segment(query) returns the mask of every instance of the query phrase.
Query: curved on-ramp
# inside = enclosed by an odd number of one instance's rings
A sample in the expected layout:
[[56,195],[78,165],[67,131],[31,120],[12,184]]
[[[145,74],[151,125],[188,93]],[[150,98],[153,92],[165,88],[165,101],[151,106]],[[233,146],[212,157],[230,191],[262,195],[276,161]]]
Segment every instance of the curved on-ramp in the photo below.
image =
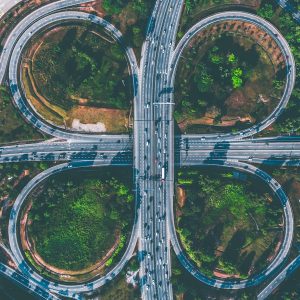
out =
[[225,280],[207,277],[188,259],[183,250],[177,237],[174,219],[173,202],[170,203],[170,208],[168,212],[168,227],[170,232],[171,240],[174,250],[179,260],[188,272],[203,283],[216,288],[227,289],[240,289],[257,285],[265,280],[275,273],[286,259],[292,244],[294,224],[292,209],[288,198],[277,181],[265,172],[251,165],[235,161],[223,160],[217,160],[207,161],[203,160],[203,163],[198,162],[198,166],[210,166],[232,168],[257,176],[268,185],[279,200],[283,208],[284,224],[284,238],[282,242],[280,250],[270,265],[258,274],[246,280]]
[[[41,131],[47,134],[60,138],[69,139],[92,140],[98,141],[102,136],[98,134],[91,134],[68,131],[49,122],[44,120],[26,98],[24,91],[20,86],[20,71],[19,67],[22,56],[22,52],[32,37],[40,31],[48,27],[50,27],[60,22],[73,21],[85,21],[102,26],[113,39],[119,43],[125,51],[128,64],[132,80],[135,106],[138,98],[138,67],[135,55],[132,48],[127,47],[123,40],[121,32],[105,20],[97,16],[83,12],[73,11],[64,11],[50,14],[44,17],[39,19],[28,27],[25,31],[21,30],[16,43],[15,44],[10,57],[9,68],[9,84],[13,97],[14,103],[26,120]],[[2,68],[6,68],[4,64]]]
[[[234,133],[213,134],[189,135],[189,137],[194,137],[196,138],[200,136],[205,139],[222,140],[226,140],[239,139],[250,136],[261,131],[270,125],[279,117],[286,107],[292,92],[295,83],[296,69],[294,58],[291,50],[287,42],[280,32],[269,22],[262,18],[252,14],[238,11],[228,11],[230,12],[217,13],[202,20],[189,29],[178,44],[172,56],[170,64],[170,72],[169,85],[174,92],[174,87],[176,72],[180,58],[184,50],[192,39],[200,32],[210,26],[222,22],[230,20],[237,20],[253,24],[268,33],[279,46],[284,57],[287,75],[285,88],[282,96],[277,106],[269,116],[258,124],[244,130]],[[170,102],[173,102],[174,93],[170,93],[171,98]]]
[[[22,50],[33,34],[54,23],[54,11],[77,4],[89,2],[85,0],[64,0],[51,4],[56,5],[54,10],[49,9],[50,5],[46,6],[31,14],[29,18],[25,18],[10,37],[0,58],[0,82],[2,79],[1,74],[4,74],[11,56],[9,72],[11,89],[14,96],[15,103],[29,122],[38,128],[53,136],[64,138],[88,140],[86,139],[99,140],[100,136],[69,132],[53,127],[37,117],[27,105],[26,99],[23,98],[18,81],[19,74],[18,66]],[[208,17],[192,27],[179,43],[170,61],[171,71],[170,76],[173,87],[176,69],[181,53],[192,37],[207,26],[224,20],[237,19],[253,23],[267,31],[274,38],[285,55],[287,67],[287,83],[283,97],[275,110],[266,120],[259,124],[236,134],[210,135],[206,137],[215,140],[219,138],[226,139],[242,138],[254,134],[271,124],[280,114],[288,102],[295,79],[295,67],[293,57],[287,43],[274,26],[259,17],[249,14],[238,12],[227,12]],[[195,277],[199,275],[198,279],[210,285],[225,288],[240,288],[256,284],[269,276],[282,261],[287,253],[291,243],[293,232],[286,233],[286,227],[294,227],[289,202],[282,190],[270,176],[260,170],[258,176],[268,181],[269,186],[273,185],[278,187],[275,194],[281,199],[286,199],[284,208],[285,216],[291,216],[291,220],[287,217],[285,231],[284,245],[276,258],[265,272],[257,276],[254,283],[252,278],[245,283],[239,282],[230,282],[234,286],[229,286],[229,281],[222,282],[203,277],[187,259],[184,255],[180,257],[187,268]],[[135,227],[131,236],[131,240],[126,252],[116,268],[103,277],[92,282],[75,286],[59,284],[48,281],[33,271],[26,263],[22,256],[18,256],[19,268],[35,280],[51,290],[58,291],[60,295],[76,296],[77,292],[91,291],[111,279],[119,272],[126,262],[132,247],[137,236]],[[41,181],[43,176],[50,176],[52,171],[55,173],[71,168],[90,166],[91,162],[78,162],[78,164],[64,164],[47,170],[36,177],[27,185],[15,202],[24,200],[30,191]],[[108,27],[113,31],[109,32],[119,41],[119,32],[110,24],[98,17],[84,13],[74,12],[63,12],[61,18],[55,21],[63,21],[66,15],[70,16],[70,19],[90,21]],[[138,97],[138,76],[139,72],[133,51],[125,46],[125,48],[130,65],[135,93],[135,102]],[[12,221],[17,218],[17,210],[13,208],[10,221],[9,230],[16,231]],[[172,241],[175,249],[177,237],[174,226],[169,223]],[[235,168],[246,164],[226,161],[220,165],[231,167],[236,164]],[[18,249],[17,240],[13,246]],[[174,219],[169,217],[169,221],[174,223]],[[178,247],[178,255],[182,255]],[[173,208],[168,214],[173,214]],[[136,219],[135,225],[139,223]],[[59,16],[60,12],[55,14]]]
[[137,202],[136,205],[135,214],[133,227],[127,249],[120,260],[115,267],[102,277],[82,284],[62,284],[48,280],[39,274],[29,266],[25,259],[22,251],[19,246],[18,235],[18,222],[22,206],[27,197],[34,188],[49,177],[64,171],[88,167],[96,167],[112,165],[108,162],[77,161],[77,162],[66,163],[57,165],[46,170],[34,177],[24,188],[18,196],[11,210],[8,228],[9,236],[9,242],[12,253],[20,271],[31,279],[52,292],[58,293],[60,295],[73,298],[81,298],[77,295],[79,294],[92,291],[100,287],[118,275],[132,256],[137,243],[138,233],[138,220],[139,216]]
[[6,39],[5,43],[4,43],[0,58],[0,83],[3,83],[4,78],[8,67],[11,54],[19,37],[23,34],[26,29],[38,20],[48,15],[64,9],[70,8],[81,4],[90,2],[92,0],[61,0],[46,5],[39,8],[31,13],[25,17],[15,26]]

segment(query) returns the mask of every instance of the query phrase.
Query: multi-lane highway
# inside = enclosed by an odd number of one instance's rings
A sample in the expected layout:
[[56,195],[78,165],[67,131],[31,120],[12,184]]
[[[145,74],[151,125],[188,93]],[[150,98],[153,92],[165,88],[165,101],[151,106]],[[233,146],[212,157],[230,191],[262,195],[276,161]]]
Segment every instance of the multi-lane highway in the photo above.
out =
[[169,166],[174,163],[169,152],[169,141],[174,137],[168,133],[173,119],[169,116],[169,105],[165,98],[161,96],[161,90],[165,87],[167,82],[170,58],[175,43],[176,33],[183,1],[157,1],[149,22],[148,30],[142,53],[140,79],[140,96],[141,102],[137,108],[135,123],[135,139],[134,166],[136,173],[136,190],[138,190],[137,199],[141,199],[141,229],[139,245],[139,250],[143,255],[140,271],[142,294],[142,299],[172,299],[173,295],[170,280],[171,272],[169,240],[166,223],[167,195],[168,187],[173,184]]
[[[48,169],[32,179],[19,195],[12,210],[9,225],[9,237],[11,250],[19,268],[28,278],[28,288],[33,287],[35,283],[60,295],[78,298],[82,292],[89,292],[111,280],[118,274],[132,255],[137,241],[139,250],[142,299],[172,299],[170,244],[171,240],[178,258],[190,273],[202,282],[218,288],[235,289],[258,284],[272,275],[288,255],[293,233],[293,217],[288,199],[279,184],[266,173],[239,161],[276,165],[300,166],[300,144],[298,138],[286,141],[277,139],[239,140],[262,130],[276,120],[286,106],[293,88],[295,79],[295,63],[288,44],[275,27],[266,21],[254,15],[240,12],[227,12],[214,15],[202,20],[190,29],[175,48],[175,41],[182,8],[184,4],[184,0],[172,1],[157,1],[150,19],[139,68],[133,50],[124,44],[121,33],[106,21],[96,16],[72,10],[71,6],[89,2],[89,0],[61,0],[42,7],[21,20],[8,36],[0,57],[0,83],[7,77],[15,105],[30,123],[40,130],[62,140],[32,144],[0,147],[0,163],[10,162],[43,160],[68,162]],[[17,222],[22,204],[32,189],[43,180],[56,173],[82,167],[114,165],[133,165],[134,174],[136,203],[135,220],[133,230],[126,252],[118,264],[104,276],[91,282],[77,285],[67,285],[46,280],[28,265],[18,244]],[[124,49],[129,64],[134,92],[134,134],[133,139],[126,136],[93,135],[66,131],[42,119],[26,99],[19,76],[19,66],[23,49],[31,38],[41,30],[61,22],[70,20],[97,24],[104,27],[107,31]],[[229,281],[215,280],[206,277],[197,270],[184,254],[177,239],[173,213],[174,183],[174,165],[183,166],[208,166],[215,165],[234,168],[257,176],[267,183],[282,203],[285,219],[285,236],[279,253],[270,265],[260,274],[246,281]],[[238,20],[254,24],[268,33],[281,49],[285,60],[287,80],[282,99],[272,114],[265,120],[251,128],[238,133],[218,135],[189,135],[174,137],[173,109],[174,105],[173,97],[176,68],[182,52],[192,38],[210,25],[229,20]],[[269,284],[268,292],[275,286]]]
[[[204,160],[236,160],[278,166],[282,165],[293,166],[299,166],[300,158],[300,143],[296,141],[277,141],[277,139],[263,139],[236,141],[212,142],[200,142],[196,140],[178,137],[175,141],[176,146],[175,153],[175,165],[195,165]],[[123,165],[128,165],[132,164],[132,142],[130,138],[125,136],[121,136],[102,139],[101,143],[75,141],[47,142],[8,146],[0,147],[0,163],[34,161],[77,161],[81,160],[94,161],[103,161],[110,162],[114,165],[118,164]]]

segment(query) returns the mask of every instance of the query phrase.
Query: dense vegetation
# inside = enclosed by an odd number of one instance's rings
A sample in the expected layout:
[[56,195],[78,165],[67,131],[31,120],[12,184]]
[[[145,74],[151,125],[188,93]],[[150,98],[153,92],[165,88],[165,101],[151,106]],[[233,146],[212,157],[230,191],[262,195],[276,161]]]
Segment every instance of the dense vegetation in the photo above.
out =
[[138,13],[142,16],[139,17],[146,17],[149,9],[149,5],[151,4],[151,1],[137,0],[104,0],[103,3],[103,7],[105,11],[108,15],[113,15],[120,14],[128,5],[133,11],[134,12]]
[[13,281],[3,276],[1,276],[0,281],[0,299],[15,300],[21,299],[24,300],[36,300],[37,298],[29,293],[28,289],[24,288],[17,284]]
[[186,270],[181,264],[175,256],[175,255],[172,251],[171,255],[172,263],[172,274],[171,278],[173,291],[174,295],[174,299],[195,300],[203,300],[212,298],[218,300],[230,299],[243,300],[252,300],[256,299],[255,294],[254,288],[251,288],[251,291],[247,291],[243,290],[242,291],[238,291],[219,289],[213,289],[208,286],[203,284],[196,279],[189,273]]
[[68,173],[50,179],[41,190],[32,193],[29,199],[34,202],[29,216],[33,223],[29,227],[30,235],[35,242],[37,251],[46,262],[56,267],[72,270],[78,270],[91,265],[105,255],[115,242],[116,238],[120,239],[119,245],[106,265],[111,265],[113,259],[122,249],[125,245],[126,239],[131,229],[131,222],[133,218],[133,197],[130,190],[129,181],[124,181],[121,177],[125,171],[121,170],[117,173],[101,168],[101,176],[94,173],[79,172],[74,174]]
[[[292,50],[295,59],[296,65],[296,81],[294,89],[287,108],[283,115],[279,118],[274,127],[274,134],[281,133],[281,134],[290,133],[300,133],[300,107],[299,103],[300,99],[300,50],[299,52],[300,44],[300,27],[295,21],[290,14],[279,8],[275,1],[265,1],[265,3],[258,12],[259,15],[273,22],[277,26],[284,36],[288,42]],[[294,3],[299,5],[299,1],[294,1]]]
[[7,87],[2,85],[0,88],[0,143],[4,143],[16,141],[22,141],[40,139],[44,137],[33,128],[25,122],[25,121],[20,115],[16,108],[13,106],[9,90]]
[[[0,192],[1,198],[8,194],[12,197],[17,196],[20,189],[16,190],[17,183],[22,183],[22,187],[26,183],[28,179],[27,177],[29,174],[31,178],[35,174],[44,170],[48,168],[50,164],[43,162],[38,162],[27,163],[22,162],[18,163],[0,164]],[[25,176],[25,171],[27,172]]]
[[[215,40],[210,37],[210,41],[203,37],[196,41],[191,42],[192,47],[186,49],[180,63],[176,79],[175,94],[176,107],[175,112],[175,118],[185,130],[201,130],[201,125],[216,125],[226,131],[232,130],[234,125],[239,125],[240,119],[244,118],[243,125],[260,121],[270,113],[279,101],[283,85],[280,71],[276,77],[271,61],[267,57],[264,51],[253,41],[223,32],[223,35]],[[274,92],[272,88],[275,83],[279,88]]]
[[239,275],[242,279],[266,266],[266,258],[272,254],[281,232],[280,226],[282,213],[279,201],[273,201],[271,196],[266,191],[265,187],[247,175],[235,172],[222,173],[218,174],[214,171],[204,173],[195,169],[181,169],[178,174],[178,186],[186,192],[186,198],[180,198],[178,193],[179,203],[184,203],[177,211],[177,226],[179,235],[185,249],[194,262],[208,275],[212,275],[212,271],[216,270],[229,275]]
[[[54,39],[48,38],[37,53],[33,62],[33,74],[40,93],[53,103],[65,109],[69,109],[80,102],[80,98],[85,99],[86,105],[100,107],[104,107],[125,109],[129,108],[131,84],[124,52],[120,46],[114,42],[109,42],[110,37],[106,37],[104,32],[97,32],[95,28],[89,28],[83,27],[67,27],[64,31],[57,34]],[[63,37],[56,41],[58,34],[63,34]],[[98,37],[103,35],[105,38]]]
[[151,14],[155,0],[103,0],[103,8],[109,21],[112,21],[116,26],[120,28],[124,35],[124,39],[126,40],[127,44],[137,49],[137,55],[139,56],[140,48],[145,38],[146,29],[147,29],[148,20]]
[[14,163],[0,164],[0,187],[1,201],[0,216],[1,214],[0,223],[1,237],[3,241],[8,241],[8,233],[7,228],[10,215],[10,204],[12,199],[15,199],[22,189],[28,182],[32,178],[38,173],[39,173],[52,165],[52,163],[40,162],[18,162]]
[[[291,167],[287,168],[280,168],[276,167],[272,168],[272,167],[263,166],[263,168],[277,180],[282,185],[290,200],[293,209],[293,213],[295,225],[294,241],[299,244],[300,240],[300,206],[299,202],[300,196],[300,178],[299,169]],[[298,254],[297,250],[295,254]]]
[[[263,168],[277,180],[282,185],[290,200],[292,206],[295,224],[294,229],[294,247],[291,248],[290,259],[299,255],[300,231],[300,206],[299,202],[300,196],[300,177],[299,168],[291,168],[293,167],[286,168],[270,167],[264,166]],[[300,287],[299,280],[300,272],[299,268],[293,272],[280,286],[276,293],[272,295],[272,299],[285,300],[289,300],[300,299]]]
[[300,272],[299,268],[295,270],[295,271],[280,287],[280,289],[273,295],[273,299],[280,300],[295,300],[300,298],[300,287],[299,280]]
[[139,279],[137,274],[136,282],[137,286],[134,287],[126,282],[126,274],[129,270],[129,272],[136,272],[139,268],[139,262],[136,256],[130,260],[128,264],[122,271],[114,280],[103,286],[100,291],[100,299],[105,300],[117,299],[120,300],[141,300],[140,290],[138,284]]

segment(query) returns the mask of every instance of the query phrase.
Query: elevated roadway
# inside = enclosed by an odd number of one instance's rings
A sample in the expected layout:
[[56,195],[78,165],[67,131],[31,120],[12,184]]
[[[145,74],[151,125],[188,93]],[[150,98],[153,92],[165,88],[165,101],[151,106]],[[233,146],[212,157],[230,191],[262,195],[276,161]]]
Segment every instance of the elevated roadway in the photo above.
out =
[[[49,4],[42,7],[36,10],[21,20],[14,28],[10,33],[6,40],[4,46],[3,44],[3,49],[0,56],[0,83],[3,83],[9,64],[11,55],[17,41],[24,33],[24,31],[38,20],[52,13],[65,9],[77,6],[81,4],[90,2],[90,0],[61,0]],[[11,4],[13,4],[13,1],[9,0],[10,1],[4,0],[5,7],[7,7]],[[7,3],[10,2],[10,4]]]
[[198,166],[216,166],[220,167],[233,168],[237,170],[251,174],[258,177],[268,185],[280,202],[282,206],[284,219],[284,237],[279,252],[267,268],[260,273],[246,280],[235,280],[229,279],[225,280],[208,277],[201,272],[190,260],[185,254],[178,239],[174,221],[174,214],[173,205],[168,211],[169,216],[168,221],[171,234],[171,239],[174,250],[179,260],[189,273],[197,279],[205,284],[216,288],[229,289],[240,289],[257,285],[264,281],[276,272],[277,270],[286,259],[292,244],[294,225],[292,209],[288,198],[282,188],[276,180],[263,171],[251,165],[235,161],[225,160],[227,161],[217,160],[208,162],[204,160],[202,163],[198,162]]
[[[253,24],[266,32],[276,42],[282,53],[285,61],[286,78],[286,82],[283,94],[277,106],[271,114],[264,120],[250,128],[234,133],[201,135],[202,139],[219,140],[226,140],[241,139],[255,134],[270,126],[283,112],[288,102],[294,87],[296,72],[296,68],[294,58],[291,50],[287,42],[280,32],[270,23],[264,19],[255,15],[249,13],[234,11],[228,12],[215,14],[204,19],[199,22],[190,29],[185,34],[178,44],[172,56],[170,75],[171,80],[169,86],[169,90],[165,91],[170,93],[171,101],[173,101],[173,95],[174,85],[177,67],[183,52],[189,43],[198,33],[215,24],[226,21],[231,21],[236,20]],[[196,139],[200,135],[194,135]]]
[[136,172],[136,181],[137,199],[141,199],[141,231],[139,245],[139,250],[142,255],[140,272],[142,295],[142,299],[173,299],[172,287],[170,282],[171,270],[169,237],[165,218],[167,206],[168,186],[172,184],[172,178],[169,174],[174,160],[169,160],[169,142],[173,140],[173,133],[169,136],[169,131],[172,127],[173,117],[170,118],[169,106],[160,92],[167,82],[170,58],[175,42],[178,24],[182,7],[183,1],[169,1],[157,1],[149,22],[148,30],[142,52],[140,79],[140,103],[136,108],[135,129],[134,168]]
[[[14,259],[18,266],[18,268],[22,273],[33,281],[37,283],[45,289],[49,290],[63,296],[77,299],[81,298],[80,294],[86,292],[90,292],[100,287],[111,280],[120,273],[123,268],[132,256],[137,242],[138,234],[138,213],[135,214],[132,232],[125,252],[120,260],[108,273],[101,277],[89,282],[81,284],[63,284],[51,281],[46,279],[35,271],[26,261],[23,253],[19,246],[18,235],[19,237],[18,226],[18,222],[22,206],[27,197],[34,188],[49,177],[58,173],[72,170],[80,168],[114,165],[113,161],[106,160],[101,162],[85,161],[79,161],[61,164],[48,169],[34,177],[25,187],[18,196],[12,208],[8,227],[9,237],[9,243]],[[137,212],[137,207],[134,211]]]
[[[201,31],[214,24],[226,21],[238,20],[256,25],[264,30],[273,38],[280,48],[283,54],[285,62],[287,78],[284,93],[278,105],[270,116],[259,124],[238,133],[220,134],[201,135],[200,141],[204,141],[210,140],[214,141],[214,149],[209,154],[205,151],[191,150],[190,142],[190,138],[198,139],[197,146],[199,145],[199,136],[190,136],[186,138],[186,150],[185,157],[180,153],[176,160],[172,160],[169,179],[171,184],[168,188],[168,194],[167,198],[168,204],[167,214],[168,230],[170,234],[173,247],[178,258],[186,269],[197,279],[205,284],[218,288],[231,289],[239,289],[251,286],[257,285],[271,276],[281,265],[287,257],[292,242],[293,234],[293,217],[291,208],[287,198],[284,192],[277,182],[264,172],[254,167],[235,161],[229,161],[227,157],[232,157],[231,146],[230,142],[226,142],[236,139],[238,140],[255,134],[268,126],[275,121],[287,105],[295,83],[295,64],[293,56],[289,46],[286,41],[277,29],[272,25],[263,19],[252,14],[239,12],[225,12],[210,16],[202,20],[192,27],[181,39],[171,57],[170,69],[168,80],[168,86],[161,90],[161,93],[167,95],[170,109],[169,110],[171,119],[173,115],[174,91],[174,85],[177,66],[183,51],[187,46],[191,39],[197,35]],[[173,168],[176,161],[181,165],[214,165],[231,166],[256,175],[268,184],[281,203],[283,207],[285,223],[285,234],[281,249],[276,257],[268,267],[259,274],[247,280],[223,280],[215,278],[209,278],[200,272],[190,260],[185,255],[177,238],[174,222],[173,208],[174,190],[174,175]],[[168,156],[174,158],[174,147],[168,147]],[[173,134],[173,129],[169,133],[170,138]],[[243,156],[243,153],[235,153],[239,156]],[[181,138],[180,145],[185,141]],[[218,140],[225,142],[218,144]],[[268,156],[267,161],[270,157],[269,153]],[[252,159],[252,156],[246,159]]]
[[[46,134],[65,139],[77,139],[82,141],[87,140],[100,141],[101,135],[97,134],[90,134],[71,131],[66,130],[48,122],[44,121],[35,108],[27,99],[20,83],[20,72],[19,68],[22,56],[22,52],[31,38],[43,29],[48,28],[57,24],[69,21],[82,22],[87,22],[102,26],[106,31],[111,36],[122,46],[125,51],[129,67],[131,73],[134,96],[134,104],[136,104],[138,83],[138,68],[134,52],[133,52],[132,48],[127,47],[123,41],[121,32],[105,20],[99,17],[94,15],[76,11],[64,11],[49,14],[37,20],[25,30],[22,28],[19,32],[15,33],[18,37],[11,54],[10,59],[8,76],[9,84],[13,98],[14,104],[19,110],[25,119],[35,127]],[[1,69],[4,70],[5,63]],[[2,62],[1,57],[0,62]]]
[[[43,160],[66,160],[70,162],[49,169],[35,177],[24,189],[17,199],[13,208],[9,225],[11,247],[20,269],[31,279],[50,290],[66,296],[78,297],[78,293],[91,291],[115,277],[131,256],[138,237],[141,262],[140,270],[143,299],[172,299],[170,241],[177,247],[173,216],[174,178],[174,164],[184,166],[199,165],[228,165],[252,172],[268,183],[283,204],[286,224],[284,243],[277,257],[265,271],[253,279],[246,281],[227,283],[206,278],[197,270],[177,248],[177,253],[186,268],[198,279],[212,286],[228,289],[254,285],[270,276],[282,262],[290,247],[292,231],[288,235],[286,229],[292,226],[292,218],[288,200],[278,183],[264,172],[242,163],[229,161],[230,159],[274,164],[289,164],[298,166],[299,147],[297,141],[292,144],[294,148],[283,148],[285,144],[267,140],[255,145],[254,141],[232,142],[257,133],[271,124],[282,112],[287,103],[295,81],[295,67],[294,60],[288,45],[279,32],[269,23],[254,15],[238,12],[229,12],[217,14],[204,19],[189,30],[174,50],[178,25],[184,0],[175,1],[157,1],[150,20],[146,39],[142,51],[141,67],[139,71],[133,50],[123,44],[121,33],[109,23],[96,16],[74,11],[58,12],[89,1],[83,0],[62,0],[42,7],[23,19],[15,28],[9,36],[0,57],[0,83],[4,78],[8,68],[9,84],[14,98],[14,102],[26,119],[38,129],[53,136],[67,140],[61,143],[41,143],[34,145],[17,145],[0,149],[0,162]],[[88,283],[74,286],[55,283],[44,279],[27,265],[18,246],[16,228],[17,217],[22,203],[36,184],[55,173],[79,167],[117,165],[129,165],[133,163],[136,189],[136,216],[130,242],[125,254],[115,268],[103,277]],[[69,132],[43,121],[29,104],[24,95],[19,77],[19,65],[22,51],[32,36],[45,28],[66,20],[86,21],[103,26],[124,48],[131,72],[134,91],[134,143],[125,136],[116,137]],[[176,138],[174,144],[173,97],[175,72],[180,56],[190,40],[201,30],[213,24],[228,20],[240,20],[252,23],[262,28],[272,36],[284,54],[287,74],[287,82],[283,96],[275,111],[265,120],[259,124],[238,133],[201,136],[193,135]]]
[[[300,156],[300,142],[278,142],[275,140],[269,140],[259,139],[257,140],[251,140],[216,142],[195,143],[188,141],[176,142],[175,153],[175,165],[196,165],[199,161],[220,159],[223,160],[236,160],[261,164],[278,166],[282,165],[291,166],[299,166]],[[112,164],[129,165],[133,163],[132,156],[132,141],[126,137],[120,138],[115,137],[111,139],[106,139],[99,143],[74,141],[50,142],[35,143],[29,144],[0,147],[0,163],[7,163],[33,161],[76,161],[80,160],[91,161],[101,161],[112,162]]]
[[[125,159],[122,163],[113,161],[113,156],[104,161],[75,161],[56,166],[45,171],[34,178],[29,183],[19,195],[13,207],[9,224],[10,247],[14,257],[18,264],[20,270],[36,282],[43,285],[51,291],[74,297],[79,293],[90,291],[100,286],[118,274],[129,259],[133,253],[135,244],[139,234],[139,230],[140,223],[137,216],[135,221],[130,243],[122,259],[115,268],[104,277],[88,283],[89,284],[76,285],[72,286],[55,283],[44,279],[31,268],[26,262],[22,252],[19,247],[18,240],[17,224],[22,205],[28,195],[34,188],[37,185],[50,176],[60,172],[70,170],[74,168],[94,166],[116,165],[131,166]],[[166,214],[171,214],[167,217],[171,238],[175,252],[180,260],[188,271],[199,280],[209,285],[219,288],[238,289],[258,284],[273,274],[287,256],[292,241],[293,233],[293,218],[291,208],[288,199],[279,184],[266,173],[250,165],[235,161],[223,160],[201,160],[198,158],[194,165],[201,166],[217,166],[233,168],[243,172],[247,172],[265,181],[279,199],[283,207],[285,224],[285,236],[280,251],[269,267],[260,274],[248,280],[236,281],[224,281],[217,279],[208,278],[201,273],[188,259],[180,247],[180,243],[177,239],[174,223],[173,209],[166,210]],[[186,164],[190,166],[194,164],[190,162]],[[156,217],[161,220],[161,216]],[[141,254],[147,254],[142,252]]]

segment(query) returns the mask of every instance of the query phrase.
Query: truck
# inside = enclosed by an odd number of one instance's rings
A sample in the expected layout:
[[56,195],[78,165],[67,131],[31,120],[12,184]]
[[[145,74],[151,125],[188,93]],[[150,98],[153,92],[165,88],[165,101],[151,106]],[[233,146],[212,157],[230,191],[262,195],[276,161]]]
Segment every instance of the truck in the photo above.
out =
[[165,167],[162,167],[161,172],[161,180],[164,181],[165,179]]

